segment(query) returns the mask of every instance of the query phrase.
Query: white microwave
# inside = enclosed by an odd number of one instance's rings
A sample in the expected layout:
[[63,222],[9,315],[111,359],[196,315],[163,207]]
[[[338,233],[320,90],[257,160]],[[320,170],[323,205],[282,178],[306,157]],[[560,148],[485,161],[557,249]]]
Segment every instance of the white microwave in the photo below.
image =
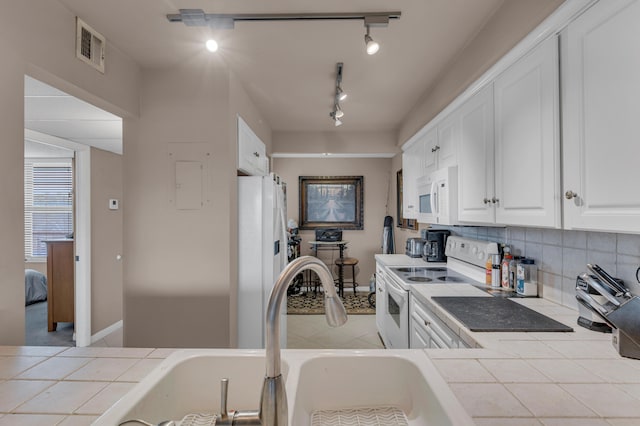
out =
[[458,224],[458,202],[457,179],[457,167],[447,167],[434,172],[417,180],[418,198],[419,201],[418,222],[421,223],[447,225],[454,225]]

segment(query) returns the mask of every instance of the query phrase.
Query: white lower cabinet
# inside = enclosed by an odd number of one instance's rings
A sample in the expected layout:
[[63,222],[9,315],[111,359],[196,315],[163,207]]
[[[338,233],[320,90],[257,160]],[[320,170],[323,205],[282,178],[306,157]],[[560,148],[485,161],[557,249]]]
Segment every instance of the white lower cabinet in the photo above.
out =
[[453,348],[466,348],[469,346],[441,320],[423,303],[410,293],[410,325],[409,348],[413,349],[434,348],[438,349]]
[[640,0],[599,1],[568,26],[561,36],[563,96],[563,215],[565,228],[617,232],[640,233],[640,141],[640,56],[637,51],[640,38]]

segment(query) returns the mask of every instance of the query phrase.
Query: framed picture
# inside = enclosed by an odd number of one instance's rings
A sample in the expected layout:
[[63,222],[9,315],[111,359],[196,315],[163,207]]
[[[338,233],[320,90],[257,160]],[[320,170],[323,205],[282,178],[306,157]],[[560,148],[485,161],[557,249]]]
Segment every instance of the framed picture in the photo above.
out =
[[414,230],[418,230],[418,225],[417,220],[413,219],[404,219],[402,214],[403,206],[403,180],[402,169],[397,172],[397,192],[396,190],[397,198],[397,227],[409,229]]
[[323,177],[299,176],[299,207],[300,229],[335,228],[350,230],[363,230],[363,176],[339,176]]

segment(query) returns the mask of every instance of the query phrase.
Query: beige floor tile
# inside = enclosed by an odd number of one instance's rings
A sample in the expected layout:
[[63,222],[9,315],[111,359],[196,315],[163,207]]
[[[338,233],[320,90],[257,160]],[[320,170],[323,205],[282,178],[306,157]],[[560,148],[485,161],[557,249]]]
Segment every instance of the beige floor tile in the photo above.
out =
[[135,383],[111,383],[78,409],[75,412],[79,414],[92,414],[99,415],[103,413],[135,386]]
[[72,415],[64,418],[64,420],[56,426],[89,426],[100,416],[80,415]]
[[626,360],[620,359],[614,360],[582,360],[576,361],[577,363],[589,371],[597,375],[609,383],[640,383],[640,370],[628,367]]
[[619,389],[620,389],[627,393],[633,397],[640,400],[640,384],[616,384],[615,386]]
[[433,360],[433,362],[445,380],[450,383],[461,382],[467,383],[490,382],[494,382],[497,380],[476,360]]
[[86,380],[101,381],[113,381],[124,373],[139,361],[138,359],[124,358],[96,358],[65,378],[71,381],[79,380],[88,381]]
[[559,359],[555,360],[549,360],[542,359],[538,360],[527,360],[528,363],[551,379],[554,383],[600,383],[604,381],[603,379],[584,368],[572,360],[563,360]]
[[37,364],[47,359],[46,357],[28,356],[0,356],[0,379],[9,379],[14,377]]
[[17,378],[24,379],[56,380],[60,380],[82,367],[92,360],[92,358],[76,358],[54,357],[48,359],[18,375]]
[[630,395],[612,384],[594,384],[587,386],[589,387],[575,384],[561,384],[563,388],[602,417],[640,417],[640,400]]
[[41,413],[70,414],[74,412],[108,385],[106,383],[92,382],[58,382],[17,408],[14,412],[21,413]]
[[536,383],[551,382],[551,380],[543,374],[534,368],[524,360],[512,359],[506,359],[502,360],[494,359],[486,359],[479,362],[500,382],[505,383],[515,382],[526,383]]
[[27,401],[54,384],[56,382],[50,381],[37,381],[31,380],[27,381],[19,380],[9,380],[7,381],[0,382],[0,412],[10,412],[21,404]]
[[639,422],[637,418],[607,418],[606,420],[610,425],[615,426],[638,426]]
[[477,426],[538,426],[543,425],[537,419],[533,418],[515,418],[511,417],[503,418],[488,418],[475,417],[473,420]]
[[505,384],[506,388],[510,391],[537,417],[597,417],[595,414],[566,391],[556,384]]
[[544,418],[540,420],[546,426],[609,426],[609,423],[602,419],[594,418]]
[[160,359],[142,359],[121,375],[116,380],[120,382],[138,382],[141,380],[160,364],[164,360]]
[[490,383],[485,384],[453,383],[450,387],[469,415],[473,417],[529,417],[533,414],[513,396],[503,385]]
[[64,415],[40,414],[8,414],[0,419],[0,426],[46,426],[59,425],[64,418]]

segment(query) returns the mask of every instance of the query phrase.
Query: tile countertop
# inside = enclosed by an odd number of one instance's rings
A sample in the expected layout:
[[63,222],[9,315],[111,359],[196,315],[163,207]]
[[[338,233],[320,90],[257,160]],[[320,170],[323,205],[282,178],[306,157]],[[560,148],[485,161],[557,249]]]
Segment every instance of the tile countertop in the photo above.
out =
[[621,357],[611,343],[611,335],[591,331],[576,325],[578,312],[541,298],[510,299],[574,328],[573,333],[553,332],[471,332],[433,303],[430,298],[436,296],[477,296],[486,294],[478,288],[466,285],[433,285],[412,287],[412,294],[432,309],[448,325],[475,349],[427,349],[426,351],[457,397],[478,425],[640,425],[640,361]]
[[[573,327],[575,333],[474,333],[467,330],[436,307],[434,311],[467,340],[477,342],[481,349],[425,350],[460,401],[478,425],[640,425],[640,361],[620,357],[611,344],[611,336],[587,330],[576,325],[577,312],[542,299],[517,299],[520,303]],[[73,426],[88,425],[120,398],[174,350],[170,349],[24,347],[0,347],[0,426],[11,425],[47,426],[52,425]],[[414,295],[425,303],[435,296],[484,294],[472,285],[453,285],[434,285],[414,287]]]

